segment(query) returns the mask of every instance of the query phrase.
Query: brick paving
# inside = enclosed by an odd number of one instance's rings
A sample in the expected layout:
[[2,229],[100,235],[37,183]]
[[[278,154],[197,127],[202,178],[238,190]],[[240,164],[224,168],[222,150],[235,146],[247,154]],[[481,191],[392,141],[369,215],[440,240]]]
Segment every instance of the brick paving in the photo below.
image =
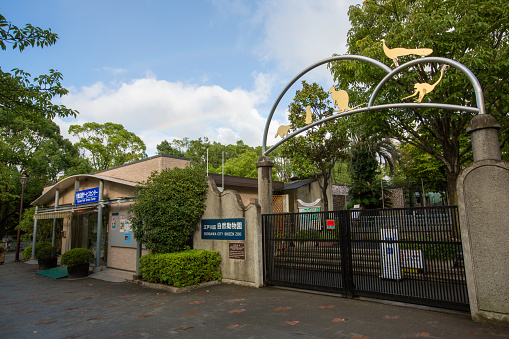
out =
[[128,282],[114,282],[92,278],[71,280],[67,278],[56,280],[36,274],[37,265],[13,262],[14,254],[8,253],[5,264],[0,266],[0,338],[166,338],[172,336],[180,336],[192,338],[214,338],[221,337],[244,338],[281,338],[296,337],[319,338],[471,338],[509,338],[509,328],[500,327],[472,322],[468,314],[358,300],[272,288],[259,289],[223,284],[206,287],[181,294],[166,293]]

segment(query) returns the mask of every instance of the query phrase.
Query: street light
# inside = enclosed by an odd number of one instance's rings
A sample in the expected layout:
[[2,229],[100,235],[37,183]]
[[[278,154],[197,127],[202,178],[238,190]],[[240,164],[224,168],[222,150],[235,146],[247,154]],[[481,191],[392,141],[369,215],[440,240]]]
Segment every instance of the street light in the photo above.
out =
[[17,243],[16,250],[15,261],[19,261],[20,243],[21,222],[22,218],[23,206],[23,201],[25,184],[26,184],[28,180],[28,176],[25,174],[19,179],[22,186],[21,194],[20,211],[19,220],[19,224],[17,232]]

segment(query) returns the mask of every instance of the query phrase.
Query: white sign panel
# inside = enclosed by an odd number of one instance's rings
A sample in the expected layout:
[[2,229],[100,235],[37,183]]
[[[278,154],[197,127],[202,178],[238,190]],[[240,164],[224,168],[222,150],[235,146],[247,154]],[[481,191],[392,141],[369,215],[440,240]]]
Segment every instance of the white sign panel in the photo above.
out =
[[381,278],[388,279],[393,279],[398,280],[402,278],[401,269],[400,256],[399,243],[391,243],[391,241],[395,241],[399,240],[398,235],[398,229],[380,229],[381,245]]

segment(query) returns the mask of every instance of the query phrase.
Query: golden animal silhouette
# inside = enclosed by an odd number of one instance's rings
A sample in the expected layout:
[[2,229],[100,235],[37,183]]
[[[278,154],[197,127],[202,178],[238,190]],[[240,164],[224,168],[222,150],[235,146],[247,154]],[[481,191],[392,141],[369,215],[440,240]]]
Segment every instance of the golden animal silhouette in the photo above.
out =
[[413,101],[419,103],[423,100],[424,95],[434,90],[434,89],[441,80],[443,76],[445,69],[450,66],[448,65],[443,65],[441,69],[441,74],[439,78],[434,84],[422,83],[416,83],[414,86],[415,91],[412,95],[402,98],[402,100],[418,95],[417,99]]
[[306,117],[305,122],[306,124],[310,124],[312,121],[312,117],[311,106],[307,106],[306,109]]
[[398,58],[402,56],[413,55],[427,56],[433,52],[433,50],[429,48],[419,48],[415,49],[399,48],[393,48],[391,49],[387,47],[385,43],[385,39],[381,39],[381,40],[383,44],[383,49],[387,57],[388,57],[393,60],[393,65],[399,66],[398,65]]
[[283,137],[288,136],[291,125],[283,125],[279,126],[276,134],[275,137],[279,136],[278,135],[282,137],[280,138],[285,138]]
[[343,90],[336,90],[334,86],[332,86],[328,93],[331,94],[334,103],[334,107],[338,107],[338,112],[341,112],[355,109],[365,104],[365,103],[359,105],[351,108],[349,106],[349,96],[347,92]]

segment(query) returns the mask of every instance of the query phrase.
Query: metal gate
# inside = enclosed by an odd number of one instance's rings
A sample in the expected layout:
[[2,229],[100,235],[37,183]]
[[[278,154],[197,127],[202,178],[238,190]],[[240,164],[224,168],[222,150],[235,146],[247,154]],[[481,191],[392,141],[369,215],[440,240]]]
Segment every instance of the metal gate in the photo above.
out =
[[337,293],[347,297],[364,296],[467,311],[469,307],[459,227],[457,206],[442,207],[336,211],[326,212],[269,214],[262,216],[264,243],[264,268],[266,284],[309,289]]

